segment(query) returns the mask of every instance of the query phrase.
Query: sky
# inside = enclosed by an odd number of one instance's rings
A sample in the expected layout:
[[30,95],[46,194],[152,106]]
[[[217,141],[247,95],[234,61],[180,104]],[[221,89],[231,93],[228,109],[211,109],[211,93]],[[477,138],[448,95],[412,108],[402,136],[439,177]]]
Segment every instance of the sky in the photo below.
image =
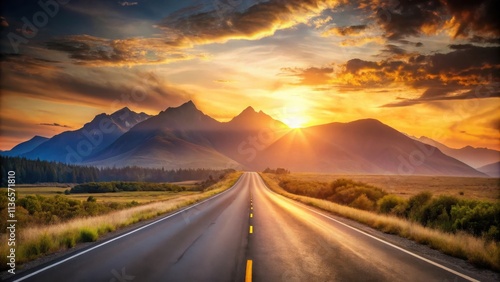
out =
[[6,150],[36,135],[50,137],[64,131],[77,129],[100,113],[111,113],[125,106],[135,111],[153,114],[191,100],[205,113],[220,121],[228,121],[248,106],[261,110],[293,127],[303,127],[334,122],[346,122],[372,117],[411,136],[426,136],[456,148],[469,145],[500,150],[500,27],[496,12],[500,10],[500,0],[463,1],[455,0],[328,1],[304,0],[219,0],[197,1],[157,0],[114,1],[92,0],[5,0],[0,5],[0,60],[1,64],[0,107],[0,150]]

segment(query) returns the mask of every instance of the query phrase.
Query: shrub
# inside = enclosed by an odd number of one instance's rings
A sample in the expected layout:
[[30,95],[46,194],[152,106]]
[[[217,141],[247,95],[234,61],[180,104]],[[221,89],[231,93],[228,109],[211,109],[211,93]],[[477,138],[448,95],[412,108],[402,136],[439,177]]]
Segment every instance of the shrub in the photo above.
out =
[[382,213],[387,214],[392,213],[394,214],[393,210],[397,207],[400,206],[404,206],[405,202],[404,200],[394,195],[386,195],[376,202],[378,203],[377,204],[379,212]]
[[45,234],[41,236],[39,240],[39,250],[41,254],[46,253],[50,251],[53,248],[54,244],[50,237],[46,234]]
[[374,209],[375,203],[370,200],[366,195],[367,194],[362,194],[352,202],[350,206],[358,209],[370,211]]
[[84,228],[80,230],[79,238],[79,242],[93,242],[97,240],[98,239],[98,235],[96,231],[88,228]]
[[436,228],[449,232],[453,231],[452,223],[451,218],[451,211],[452,207],[458,203],[458,199],[450,196],[439,196],[439,197],[430,201],[424,208],[423,212],[426,216],[426,222],[422,222],[422,224],[427,225],[431,227]]
[[409,198],[408,203],[408,205],[406,213],[406,217],[410,219],[421,223],[424,224],[427,222],[427,218],[425,213],[425,209],[426,205],[430,200],[432,198],[432,194],[429,192],[421,192]]
[[493,240],[500,241],[500,232],[498,232],[498,226],[500,226],[500,203],[472,202],[474,201],[463,201],[451,208],[451,215],[452,225],[455,230],[463,230],[477,236],[483,235]]
[[70,232],[67,232],[67,233],[63,235],[61,240],[62,244],[60,244],[64,246],[67,248],[73,248],[76,244],[76,240],[74,234]]

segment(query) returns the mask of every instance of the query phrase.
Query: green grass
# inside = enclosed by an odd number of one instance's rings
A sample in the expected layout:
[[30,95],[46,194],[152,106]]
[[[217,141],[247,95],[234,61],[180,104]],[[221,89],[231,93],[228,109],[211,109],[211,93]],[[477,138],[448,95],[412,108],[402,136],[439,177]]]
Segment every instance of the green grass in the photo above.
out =
[[454,234],[441,231],[425,227],[417,223],[413,222],[391,215],[385,215],[341,205],[328,201],[289,193],[279,186],[280,179],[275,175],[260,173],[267,186],[275,192],[289,198],[324,210],[346,218],[351,219],[387,233],[398,235],[416,242],[427,245],[446,254],[465,259],[478,266],[500,271],[500,243],[493,241],[480,238],[461,232]]

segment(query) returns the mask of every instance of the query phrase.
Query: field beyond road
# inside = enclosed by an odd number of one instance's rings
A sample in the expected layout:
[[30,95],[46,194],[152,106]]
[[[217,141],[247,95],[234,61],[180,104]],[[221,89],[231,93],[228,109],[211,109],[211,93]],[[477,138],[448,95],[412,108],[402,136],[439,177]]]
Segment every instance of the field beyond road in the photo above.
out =
[[500,178],[494,178],[451,177],[443,176],[409,176],[387,175],[343,175],[331,174],[309,173],[292,173],[287,175],[287,179],[311,182],[331,182],[337,179],[345,178],[361,182],[381,188],[390,194],[394,194],[403,198],[408,198],[422,192],[428,191],[436,195],[442,195],[455,196],[459,198],[491,201],[500,200]]

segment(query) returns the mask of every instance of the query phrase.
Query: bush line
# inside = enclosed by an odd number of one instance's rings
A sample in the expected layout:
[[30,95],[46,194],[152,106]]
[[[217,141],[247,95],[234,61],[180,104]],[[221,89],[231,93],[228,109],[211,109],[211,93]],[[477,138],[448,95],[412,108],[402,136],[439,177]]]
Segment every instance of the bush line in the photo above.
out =
[[[378,214],[372,211],[360,209],[339,204],[326,200],[299,195],[288,192],[279,185],[280,179],[276,176],[260,173],[259,174],[270,189],[279,194],[289,198],[321,209],[346,218],[351,219],[383,232],[397,235],[431,247],[449,255],[467,260],[476,266],[488,268],[496,271],[500,271],[500,245],[497,241],[476,237],[462,231],[455,233],[449,233],[423,226],[422,224],[408,220],[389,214]],[[391,204],[381,203],[384,208],[389,209],[384,205],[395,206],[399,203],[400,199],[393,199],[385,198]]]

